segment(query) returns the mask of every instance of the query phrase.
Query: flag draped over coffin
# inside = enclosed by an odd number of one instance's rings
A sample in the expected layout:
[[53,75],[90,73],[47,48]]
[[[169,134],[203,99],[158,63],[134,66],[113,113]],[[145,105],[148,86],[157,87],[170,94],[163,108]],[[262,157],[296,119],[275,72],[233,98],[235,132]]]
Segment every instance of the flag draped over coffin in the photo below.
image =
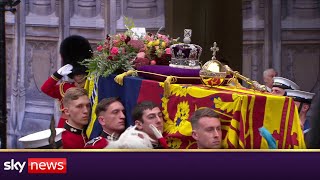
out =
[[[223,140],[223,144],[225,148],[269,148],[266,140],[261,137],[259,133],[259,128],[263,126],[270,132],[277,142],[278,148],[305,148],[305,145],[299,119],[298,112],[292,99],[284,96],[276,96],[269,94],[246,89],[235,89],[231,87],[226,87],[208,88],[200,86],[184,85],[172,84],[170,88],[171,94],[169,98],[162,96],[160,100],[162,105],[165,120],[164,129],[165,135],[171,147],[178,148],[193,148],[196,146],[194,141],[191,136],[191,125],[189,120],[194,111],[200,108],[209,107],[219,113],[222,124]],[[156,102],[159,100],[156,96],[149,95],[150,89],[159,94],[163,93],[163,83],[159,83],[157,88],[150,83],[145,83],[143,88],[141,88],[138,101],[149,100],[151,99]]]
[[[170,147],[183,149],[188,148],[196,148],[196,144],[194,140],[191,136],[191,125],[189,120],[194,111],[200,108],[209,107],[213,109],[220,114],[220,118],[222,123],[223,143],[224,148],[269,148],[266,140],[261,137],[259,133],[259,128],[264,127],[269,131],[276,140],[278,148],[305,148],[302,130],[301,131],[298,112],[292,99],[284,96],[276,96],[269,94],[246,89],[237,89],[230,87],[225,87],[209,88],[201,86],[186,85],[180,84],[171,84],[170,87],[171,96],[167,98],[163,96],[163,83],[149,80],[145,80],[135,77],[125,77],[124,86],[120,86],[113,81],[114,76],[106,78],[99,78],[98,89],[99,94],[98,97],[99,100],[106,97],[117,96],[121,97],[126,109],[127,126],[132,125],[131,113],[132,109],[136,103],[146,100],[151,100],[160,106],[164,115],[164,134]],[[90,123],[87,131],[89,136],[93,137],[98,135],[99,128],[95,128],[99,123],[93,119]]]

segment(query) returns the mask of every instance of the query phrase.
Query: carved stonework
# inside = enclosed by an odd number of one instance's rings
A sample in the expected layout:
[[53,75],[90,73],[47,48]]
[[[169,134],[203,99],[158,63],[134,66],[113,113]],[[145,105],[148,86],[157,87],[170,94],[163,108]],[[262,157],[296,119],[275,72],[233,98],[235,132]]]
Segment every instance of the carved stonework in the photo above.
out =
[[30,5],[30,11],[34,14],[41,15],[39,16],[44,16],[52,14],[55,10],[55,6],[56,6],[55,0],[30,0],[29,7]]
[[317,84],[320,70],[320,65],[319,61],[320,53],[320,45],[287,45],[283,47],[282,58],[283,59],[282,64],[282,72],[283,76],[288,78],[292,80],[298,84],[302,90],[309,91],[314,91]]
[[304,29],[308,28],[310,29],[315,28],[319,28],[320,26],[320,0],[286,0],[287,1],[282,1],[282,4],[284,8],[285,6],[285,10],[281,12],[281,13],[284,18],[282,23],[282,27],[287,29],[290,28],[300,28]]
[[293,11],[292,9],[293,14],[291,14],[295,17],[307,19],[310,18],[314,18],[319,17],[320,13],[320,1],[318,0],[307,0],[299,1],[295,0],[297,1],[293,1]]
[[242,9],[243,23],[243,27],[244,29],[249,28],[263,28],[264,21],[264,1],[262,0],[244,0],[243,2]]
[[[55,14],[58,18],[59,16],[60,10],[59,5],[60,7],[60,0],[56,0],[55,3],[55,7],[56,11],[55,9]],[[61,2],[62,4],[64,3],[62,2]]]
[[116,19],[119,19],[120,17],[123,13],[121,9],[121,0],[116,0]]
[[[116,20],[116,29],[113,29],[113,24],[109,25],[111,26],[111,31],[122,31],[125,29],[124,22],[124,16],[130,17],[133,18],[135,25],[139,27],[144,27],[148,29],[153,29],[157,30],[161,27],[165,27],[164,16],[164,10],[163,12],[164,4],[164,0],[118,0],[117,2],[121,1],[120,2],[121,9],[121,13],[120,18]],[[119,18],[116,15],[115,18]],[[111,9],[115,7],[110,7]],[[113,5],[116,6],[116,3]],[[113,20],[111,20],[112,24]],[[115,13],[118,14],[118,12]]]
[[[30,0],[25,0],[25,16],[27,16],[29,14],[30,11],[30,2],[29,2]],[[31,1],[32,1],[32,0]]]
[[264,17],[264,1],[262,0],[243,0],[242,10],[243,12],[243,19],[255,18],[256,19],[263,19]]
[[[39,93],[41,92],[40,88],[46,79],[56,70],[57,52],[56,47],[57,49],[57,42],[37,41],[31,41],[26,44],[26,66],[25,85],[26,89],[27,99],[38,98],[40,97]],[[45,96],[47,95],[42,95]]]
[[128,0],[127,5],[127,16],[132,17],[136,19],[144,19],[156,17],[157,13],[157,5],[156,0]]
[[26,22],[24,22],[28,25],[36,25],[47,26],[45,25],[52,26],[58,26],[59,24],[59,20],[58,16],[59,14],[55,11],[58,9],[56,0],[29,0],[29,3],[26,3],[26,9],[29,10],[29,14],[27,10],[25,14],[26,16]]
[[[104,13],[105,5],[103,1],[104,0],[74,0],[73,7],[74,5],[74,14],[73,12],[72,17],[70,20],[70,26],[73,27],[84,27],[97,28],[101,29],[105,28],[105,20],[102,18],[106,17],[104,16],[105,12]],[[71,3],[70,4],[72,7]]]
[[76,16],[88,18],[95,17],[97,15],[97,11],[96,0],[75,0],[75,12],[74,12]]
[[263,46],[258,44],[259,45],[255,45],[253,44],[251,45],[244,45],[243,48],[243,75],[251,79],[256,80],[260,82],[262,82],[262,74],[261,72],[263,71],[262,66],[262,50]]
[[13,39],[7,39],[6,42],[6,73],[7,89],[7,99],[10,99],[11,93],[11,83],[12,75],[11,77],[12,69],[12,62],[14,57],[13,54],[14,56],[13,47]]

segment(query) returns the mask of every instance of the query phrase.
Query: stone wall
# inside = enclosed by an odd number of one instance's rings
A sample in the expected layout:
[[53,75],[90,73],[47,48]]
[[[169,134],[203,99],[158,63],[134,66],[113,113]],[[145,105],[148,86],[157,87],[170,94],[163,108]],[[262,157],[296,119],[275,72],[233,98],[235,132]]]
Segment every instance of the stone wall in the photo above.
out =
[[[133,17],[136,26],[146,27],[151,31],[155,31],[164,26],[164,0],[72,0],[68,1],[58,0],[25,0],[20,4],[16,15],[6,12],[7,84],[8,132],[8,148],[22,148],[17,139],[21,136],[48,128],[52,114],[57,122],[59,118],[58,103],[41,92],[40,87],[47,77],[61,66],[61,60],[58,53],[58,46],[63,39],[72,34],[78,34],[88,38],[94,47],[96,43],[104,38],[107,33],[112,34],[126,30],[123,23],[124,16]],[[319,96],[320,86],[319,82],[320,32],[320,0],[243,0],[243,62],[242,73],[252,79],[262,82],[262,73],[265,68],[274,67],[281,76],[291,79],[299,84],[303,90],[314,92]]]
[[271,67],[276,69],[280,76],[290,79],[297,83],[303,90],[316,93],[316,99],[319,95],[320,87],[319,63],[320,57],[320,0],[266,0],[243,0],[243,74],[252,79],[258,80],[263,84],[263,79],[262,74],[264,70]]
[[10,13],[6,13],[7,73],[7,88],[8,126],[7,130],[8,138],[8,148],[21,148],[21,144],[16,141],[20,137],[31,133],[49,128],[50,119],[53,115],[57,122],[60,114],[58,110],[58,103],[54,100],[41,92],[40,88],[44,81],[55,71],[61,66],[61,60],[58,51],[60,42],[66,37],[73,34],[79,34],[89,39],[93,47],[109,33],[113,34],[117,32],[124,31],[123,18],[125,16],[132,17],[136,26],[142,26],[147,27],[147,30],[156,30],[164,26],[164,0],[72,0],[68,1],[58,0],[27,0],[20,3],[15,14]]

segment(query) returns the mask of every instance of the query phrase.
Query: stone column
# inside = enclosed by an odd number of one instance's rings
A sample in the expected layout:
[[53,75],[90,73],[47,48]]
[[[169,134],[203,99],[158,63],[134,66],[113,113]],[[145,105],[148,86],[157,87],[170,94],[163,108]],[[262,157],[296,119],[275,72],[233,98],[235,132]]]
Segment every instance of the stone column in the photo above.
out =
[[281,22],[281,1],[277,0],[272,0],[272,41],[273,39],[272,46],[272,67],[277,71],[279,76],[281,76],[281,50],[282,46],[281,27],[282,29]]
[[259,0],[252,0],[251,3],[252,11],[252,15],[253,17],[258,19],[259,11]]
[[264,9],[265,14],[264,19],[264,51],[263,66],[263,70],[270,68],[272,65],[272,17],[272,1],[268,0],[265,0],[264,2],[265,11]]
[[155,17],[157,16],[157,5],[156,0],[128,0],[127,7],[127,11],[126,15],[134,18],[141,19],[145,19]]
[[117,2],[122,0],[110,0],[109,4],[110,8],[109,7],[110,11],[108,14],[109,14],[110,22],[110,26],[109,24],[110,29],[111,30],[107,33],[114,34],[116,33],[117,25],[116,27],[117,21],[120,18],[120,15],[119,18],[116,16],[116,12],[117,8],[115,8],[117,3],[119,3]]
[[122,14],[123,16],[123,12],[120,11],[122,11],[121,4],[121,0],[116,0],[116,19],[119,19]]

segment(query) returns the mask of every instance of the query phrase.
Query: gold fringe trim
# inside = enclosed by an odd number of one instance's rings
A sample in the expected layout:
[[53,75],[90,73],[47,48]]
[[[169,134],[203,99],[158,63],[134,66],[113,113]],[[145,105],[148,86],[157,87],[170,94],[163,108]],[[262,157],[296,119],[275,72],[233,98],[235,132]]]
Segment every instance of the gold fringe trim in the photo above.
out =
[[132,70],[130,70],[128,71],[118,75],[114,78],[114,81],[120,85],[123,86],[123,81],[124,77],[131,75],[135,73],[142,73],[159,76],[167,78],[166,79],[164,82],[164,95],[167,99],[171,94],[170,89],[170,84],[178,82],[177,81],[177,79],[187,79],[200,80],[200,77],[188,77],[170,76],[156,73],[144,71]]
[[114,81],[120,85],[123,86],[123,81],[124,77],[129,76],[137,72],[134,70],[130,70],[128,71],[118,75],[114,78]]
[[168,76],[164,82],[164,97],[168,98],[171,94],[170,88],[170,84],[173,83],[177,82],[177,78],[174,76]]

